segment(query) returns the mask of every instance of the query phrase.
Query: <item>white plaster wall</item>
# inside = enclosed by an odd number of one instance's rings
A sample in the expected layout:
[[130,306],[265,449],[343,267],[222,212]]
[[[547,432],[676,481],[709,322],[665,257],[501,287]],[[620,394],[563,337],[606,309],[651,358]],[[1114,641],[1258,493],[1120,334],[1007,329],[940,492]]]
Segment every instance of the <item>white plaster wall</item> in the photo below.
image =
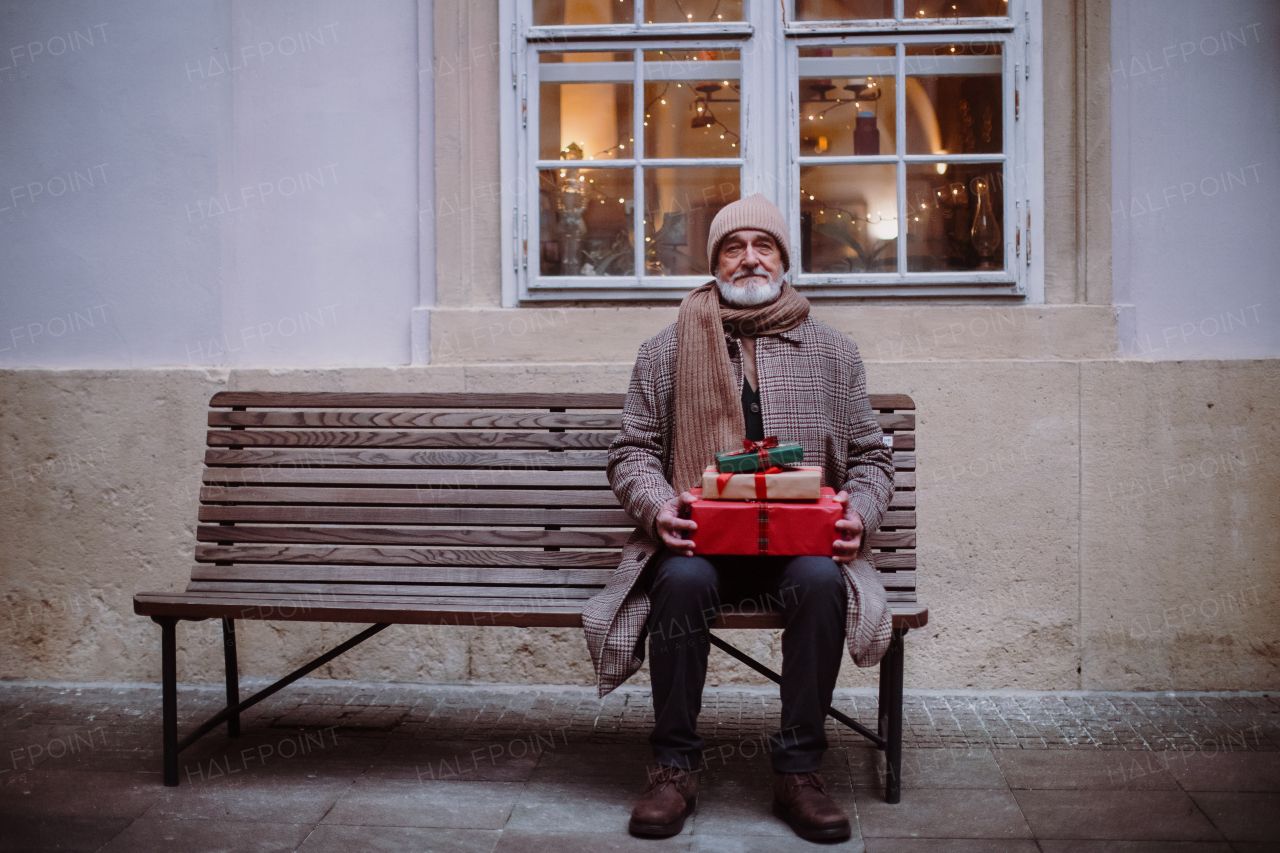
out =
[[417,16],[415,0],[229,0],[0,3],[0,310],[0,366],[136,367],[160,365],[377,365],[409,363],[409,312],[418,297],[417,110]]
[[1121,307],[1119,345],[1124,357],[1165,359],[1270,357],[1280,355],[1280,241],[1274,237],[1280,202],[1280,4],[1270,0],[1113,0],[1111,70],[1113,134],[1112,209],[1114,294]]

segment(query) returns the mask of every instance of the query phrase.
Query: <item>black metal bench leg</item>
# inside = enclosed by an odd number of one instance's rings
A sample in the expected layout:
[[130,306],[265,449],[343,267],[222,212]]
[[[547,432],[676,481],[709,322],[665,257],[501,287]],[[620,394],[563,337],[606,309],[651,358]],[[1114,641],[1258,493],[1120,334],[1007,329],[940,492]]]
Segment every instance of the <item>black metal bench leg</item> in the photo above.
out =
[[152,617],[162,628],[162,680],[163,778],[164,786],[175,787],[179,784],[178,771],[176,671],[176,617]]
[[888,707],[880,709],[887,718],[886,749],[886,780],[885,801],[890,804],[899,804],[901,795],[903,698],[904,640],[906,629],[896,629],[893,633],[893,639],[882,663],[882,689],[884,668],[888,668],[888,694],[882,700]]
[[[884,739],[888,729],[888,701],[891,673],[889,650],[882,660],[879,670],[879,681],[877,715],[877,733]],[[879,747],[882,751],[884,746]]]
[[227,720],[227,734],[231,737],[238,737],[240,733],[240,715],[237,707],[239,703],[238,668],[234,619],[228,618],[222,618],[227,707],[232,710]]

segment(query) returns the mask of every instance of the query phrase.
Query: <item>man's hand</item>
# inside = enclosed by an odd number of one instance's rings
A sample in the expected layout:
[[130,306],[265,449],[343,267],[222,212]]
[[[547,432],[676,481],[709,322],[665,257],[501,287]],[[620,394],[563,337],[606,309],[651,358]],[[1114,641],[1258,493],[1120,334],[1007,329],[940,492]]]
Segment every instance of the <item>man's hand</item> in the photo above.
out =
[[833,498],[844,505],[844,518],[835,524],[838,534],[842,536],[833,543],[833,559],[838,563],[845,563],[852,562],[857,556],[860,550],[865,526],[860,514],[849,503],[849,494],[845,491],[841,491]]
[[680,517],[683,511],[694,502],[694,497],[690,492],[686,491],[677,497],[672,498],[664,504],[657,517],[656,524],[657,530],[662,541],[672,552],[689,557],[694,555],[695,542],[682,537],[693,534],[697,526],[693,521]]

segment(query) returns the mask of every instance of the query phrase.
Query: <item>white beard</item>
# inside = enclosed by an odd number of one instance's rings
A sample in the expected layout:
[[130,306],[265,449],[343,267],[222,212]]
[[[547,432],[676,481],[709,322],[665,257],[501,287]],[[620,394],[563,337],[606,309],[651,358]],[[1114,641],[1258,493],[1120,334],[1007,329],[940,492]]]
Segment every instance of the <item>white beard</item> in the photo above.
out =
[[733,283],[741,279],[752,277],[752,273],[744,274],[741,270],[733,279],[726,281],[716,277],[716,282],[722,299],[731,306],[741,308],[753,307],[771,302],[779,296],[783,281],[782,273],[765,284],[738,285]]

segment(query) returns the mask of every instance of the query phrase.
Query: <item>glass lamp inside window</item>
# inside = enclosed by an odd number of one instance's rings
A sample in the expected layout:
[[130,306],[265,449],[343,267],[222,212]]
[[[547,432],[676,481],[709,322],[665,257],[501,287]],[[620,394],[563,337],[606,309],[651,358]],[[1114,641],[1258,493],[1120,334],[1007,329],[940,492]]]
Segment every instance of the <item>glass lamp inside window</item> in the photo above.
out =
[[910,163],[907,167],[907,265],[910,272],[963,271],[999,271],[1004,269],[1004,184],[1002,163],[940,163],[934,164]]

